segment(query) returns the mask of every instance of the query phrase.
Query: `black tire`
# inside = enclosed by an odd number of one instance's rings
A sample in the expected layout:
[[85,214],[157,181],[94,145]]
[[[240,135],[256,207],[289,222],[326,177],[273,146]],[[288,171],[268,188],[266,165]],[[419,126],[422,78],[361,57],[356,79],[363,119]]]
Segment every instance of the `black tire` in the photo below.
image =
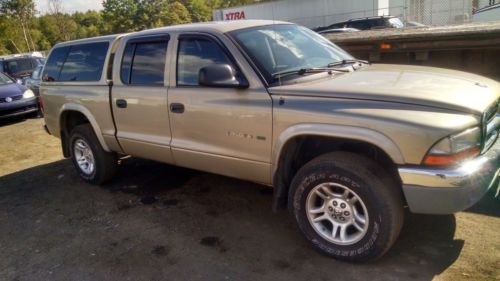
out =
[[[114,153],[107,152],[102,148],[90,124],[85,124],[74,127],[69,136],[69,146],[71,153],[71,159],[80,177],[87,182],[93,184],[102,184],[112,179],[117,169],[117,155]],[[88,146],[92,152],[94,161],[94,170],[90,173],[85,173],[78,164],[75,155],[75,143],[79,140],[83,140]]]
[[[334,152],[317,157],[303,166],[297,173],[292,182],[289,194],[289,209],[293,216],[296,223],[307,239],[316,249],[325,254],[340,260],[352,262],[363,262],[372,261],[380,257],[388,251],[399,235],[404,219],[402,192],[396,183],[378,164],[366,157],[346,152]],[[319,234],[309,221],[306,209],[309,192],[322,183],[331,183],[347,187],[359,197],[366,207],[369,219],[365,226],[365,234],[360,233],[360,240],[349,245],[342,245],[329,241]],[[324,215],[333,216],[333,214],[324,211]],[[326,224],[330,223],[333,231],[333,223],[326,220]],[[326,200],[320,204],[326,204]]]

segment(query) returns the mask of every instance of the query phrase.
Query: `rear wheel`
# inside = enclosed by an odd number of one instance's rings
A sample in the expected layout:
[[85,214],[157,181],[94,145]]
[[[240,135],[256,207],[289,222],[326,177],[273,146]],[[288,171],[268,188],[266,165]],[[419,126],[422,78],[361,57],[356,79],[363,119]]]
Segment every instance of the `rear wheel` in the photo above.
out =
[[316,249],[335,258],[348,261],[369,261],[380,257],[391,247],[399,234],[403,220],[402,194],[395,182],[387,173],[371,160],[365,157],[351,153],[335,152],[318,157],[302,167],[293,180],[289,196],[290,209],[299,228]]
[[71,158],[74,165],[81,178],[90,183],[95,184],[101,184],[111,179],[115,174],[117,167],[117,158],[115,153],[106,152],[101,146],[90,125],[87,124],[77,126],[71,131],[69,141],[71,152]]

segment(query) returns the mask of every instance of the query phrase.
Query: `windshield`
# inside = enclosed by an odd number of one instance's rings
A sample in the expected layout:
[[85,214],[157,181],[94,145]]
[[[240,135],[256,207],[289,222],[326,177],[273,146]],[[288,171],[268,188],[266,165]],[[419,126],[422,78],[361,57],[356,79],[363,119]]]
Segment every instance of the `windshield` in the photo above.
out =
[[399,28],[403,28],[404,26],[403,22],[398,18],[390,18],[389,20],[389,24],[390,23],[392,27]]
[[276,74],[300,69],[326,67],[333,62],[352,59],[353,57],[320,35],[304,27],[288,24],[261,26],[253,28],[234,31],[229,33],[244,50],[260,70],[269,84],[276,82],[277,79]]
[[0,85],[2,85],[14,83],[10,78],[5,75],[1,73],[0,74]]
[[31,78],[35,80],[39,80],[40,78],[43,66],[38,66],[33,72],[31,76]]
[[33,68],[31,61],[31,59],[17,59],[15,60],[9,61],[7,62],[7,66],[9,73],[14,74],[18,73],[31,71]]

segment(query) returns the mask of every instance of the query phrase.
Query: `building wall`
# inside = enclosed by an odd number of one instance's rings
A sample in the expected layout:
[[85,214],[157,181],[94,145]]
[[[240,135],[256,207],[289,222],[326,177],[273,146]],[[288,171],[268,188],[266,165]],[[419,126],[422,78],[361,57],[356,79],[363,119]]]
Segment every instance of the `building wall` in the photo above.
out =
[[313,28],[351,19],[366,17],[387,15],[396,16],[405,21],[414,21],[429,25],[443,25],[470,22],[472,17],[472,0],[310,0],[306,1],[296,0],[284,0],[230,8],[213,11],[214,20],[264,19],[288,21]]
[[213,15],[215,20],[259,19],[264,19],[289,21],[312,28],[350,19],[352,18],[374,16],[378,15],[378,11],[379,1],[388,2],[389,0],[313,0],[306,1],[296,0],[289,0],[287,1],[278,1],[231,8],[214,11]]

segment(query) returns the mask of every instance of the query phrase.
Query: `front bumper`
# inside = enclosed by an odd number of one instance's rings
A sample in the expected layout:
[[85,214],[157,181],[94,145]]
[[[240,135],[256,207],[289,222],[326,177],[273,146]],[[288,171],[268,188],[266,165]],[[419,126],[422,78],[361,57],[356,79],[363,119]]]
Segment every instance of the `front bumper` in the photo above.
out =
[[498,138],[495,144],[484,154],[475,159],[468,161],[457,168],[445,170],[416,167],[399,167],[399,173],[403,183],[403,191],[410,209],[413,213],[434,214],[451,214],[465,209],[476,203],[487,193],[490,188],[499,188],[498,183],[500,168],[500,141]]
[[19,100],[8,103],[0,103],[0,119],[18,116],[27,114],[38,111],[37,97],[31,97],[33,98],[23,99]]

